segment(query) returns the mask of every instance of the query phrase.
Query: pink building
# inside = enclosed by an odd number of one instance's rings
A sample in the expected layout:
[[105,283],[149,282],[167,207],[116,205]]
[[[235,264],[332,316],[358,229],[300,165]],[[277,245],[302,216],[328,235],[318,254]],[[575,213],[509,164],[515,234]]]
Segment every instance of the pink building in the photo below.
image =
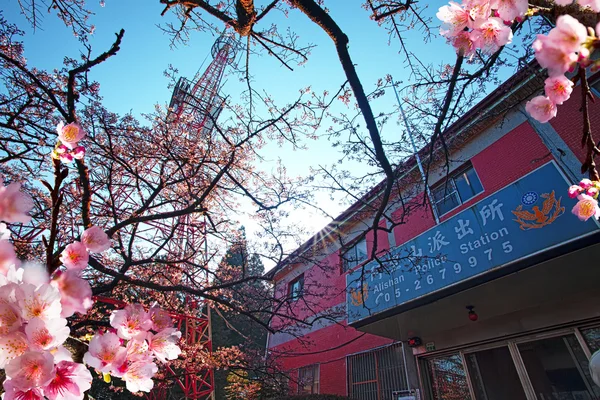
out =
[[[597,266],[599,227],[595,221],[581,222],[570,212],[576,201],[567,197],[567,187],[582,178],[579,169],[584,156],[580,143],[582,128],[580,87],[549,124],[539,124],[524,112],[525,101],[541,92],[544,78],[528,72],[517,73],[443,133],[449,145],[450,172],[441,167],[440,151],[435,152],[428,183],[433,201],[424,205],[424,186],[413,158],[398,170],[397,190],[387,214],[397,224],[390,232],[370,230],[381,187],[376,187],[269,273],[276,283],[276,294],[294,299],[293,305],[272,322],[273,327],[287,326],[293,332],[270,335],[267,349],[290,375],[290,390],[294,393],[331,393],[369,400],[407,399],[464,400],[600,399],[600,390],[590,379],[586,363],[593,352],[600,349],[600,270]],[[590,105],[591,127],[600,128],[600,101]],[[596,97],[600,94],[600,75],[589,77]],[[378,260],[367,259],[376,241]],[[426,148],[419,154],[427,161]],[[392,224],[384,221],[380,226],[389,228]]]

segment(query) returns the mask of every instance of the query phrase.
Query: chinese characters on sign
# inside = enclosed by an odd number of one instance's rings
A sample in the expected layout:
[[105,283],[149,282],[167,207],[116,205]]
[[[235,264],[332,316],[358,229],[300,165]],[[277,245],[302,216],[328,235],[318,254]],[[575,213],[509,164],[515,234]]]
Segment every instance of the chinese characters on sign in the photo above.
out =
[[[401,246],[391,250],[383,259],[384,268],[375,260],[347,275],[347,304],[348,322],[352,323],[374,314],[408,302],[457,283],[465,281],[559,244],[589,234],[599,228],[594,221],[583,223],[569,215],[563,216],[565,209],[569,210],[577,201],[554,193],[566,193],[568,184],[553,163],[549,163]],[[529,214],[536,215],[541,224],[530,221],[526,224],[521,221]],[[357,297],[362,300],[358,306]]]

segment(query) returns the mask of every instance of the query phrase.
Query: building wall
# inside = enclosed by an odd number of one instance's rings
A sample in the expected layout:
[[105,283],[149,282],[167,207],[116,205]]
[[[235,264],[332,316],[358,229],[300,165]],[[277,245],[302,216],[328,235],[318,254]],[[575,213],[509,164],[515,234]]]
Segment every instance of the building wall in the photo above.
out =
[[[527,116],[520,110],[513,111],[503,120],[463,145],[451,155],[451,171],[470,159],[485,191],[440,218],[444,221],[551,160],[555,159],[561,167],[570,168],[566,176],[573,176],[573,166],[584,156],[580,146],[581,130],[581,118],[578,110],[580,100],[576,89],[571,100],[559,108],[558,117],[541,129],[539,125],[529,121]],[[336,322],[323,323],[313,328],[304,328],[302,341],[290,336],[272,336],[269,344],[272,355],[279,355],[283,369],[292,372],[303,366],[317,363],[321,364],[320,378],[321,393],[346,394],[346,355],[374,348],[391,342],[391,340],[359,332],[346,326],[343,316]],[[309,310],[300,303],[291,313],[301,318],[318,313],[325,313],[333,308],[344,310],[346,282],[340,266],[340,243],[331,242],[316,266],[306,263],[281,271],[276,275],[277,293],[282,296],[287,293],[287,283],[301,272],[305,274],[305,286],[315,285],[315,306]],[[391,214],[395,222],[402,221],[393,231],[393,236],[381,231],[378,236],[379,246],[387,250],[391,244],[400,245],[426,231],[435,224],[431,209],[427,207],[419,207],[408,215],[403,215],[401,209]],[[600,101],[589,105],[593,126],[600,126]],[[445,171],[440,168],[434,169],[430,175],[430,186],[444,176]],[[294,323],[279,318],[273,325],[280,326]],[[423,201],[424,194],[420,193],[412,201]],[[551,140],[543,131],[553,128]],[[372,243],[373,233],[368,233],[367,242]],[[345,243],[351,242],[352,234],[348,234]],[[370,221],[364,221],[360,228],[368,226]],[[555,155],[558,148],[561,155],[559,160]],[[349,229],[355,236],[359,229]],[[560,152],[561,147],[570,151]]]

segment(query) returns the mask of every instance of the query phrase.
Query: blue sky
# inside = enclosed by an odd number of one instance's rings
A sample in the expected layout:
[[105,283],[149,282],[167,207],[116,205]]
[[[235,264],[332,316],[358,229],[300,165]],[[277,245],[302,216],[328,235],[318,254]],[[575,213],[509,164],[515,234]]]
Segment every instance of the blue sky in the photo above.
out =
[[[184,76],[192,78],[209,53],[216,36],[206,33],[193,33],[189,44],[170,49],[170,38],[156,26],[172,20],[172,16],[161,17],[162,7],[157,0],[106,0],[105,7],[100,7],[99,0],[88,2],[90,7],[96,14],[90,18],[96,29],[90,41],[96,55],[107,50],[115,38],[114,34],[124,27],[126,32],[119,54],[92,70],[90,78],[100,83],[105,106],[112,111],[123,113],[131,111],[136,115],[152,111],[156,103],[167,104],[172,92],[167,88],[168,80],[162,73],[171,63]],[[331,39],[299,11],[292,10],[287,17],[279,12],[273,12],[260,23],[265,30],[272,23],[281,27],[290,26],[300,37],[300,42],[316,44],[307,63],[290,71],[269,55],[252,57],[250,61],[256,87],[265,88],[279,103],[294,99],[301,88],[309,86],[318,93],[324,90],[335,93],[345,78]],[[350,42],[349,48],[360,77],[367,92],[373,89],[377,80],[390,73],[396,80],[407,80],[397,40],[388,44],[388,33],[369,18],[369,14],[361,6],[362,0],[334,0],[325,2],[332,16],[349,36]],[[16,0],[10,0],[4,8],[4,15],[10,22],[17,22],[25,31],[25,52],[29,65],[45,69],[60,68],[64,56],[78,57],[82,47],[71,31],[54,15],[45,13],[41,28],[34,32],[24,21]],[[289,146],[267,145],[261,153],[269,160],[283,159],[290,176],[307,175],[310,166],[333,163],[338,157],[327,140],[322,139],[317,141],[306,141],[309,151],[294,151]],[[415,30],[406,35],[413,48],[418,49],[421,56],[433,62],[454,61],[454,51],[439,38],[424,45],[420,32]],[[394,94],[390,91],[373,104],[374,112],[389,111],[395,104]],[[330,201],[325,194],[317,196],[318,204],[335,216],[346,207]],[[324,226],[328,220],[310,211],[303,219],[314,232]],[[236,97],[246,86],[234,79],[229,79],[224,86],[224,94]],[[392,124],[382,132],[390,138],[401,132]],[[429,14],[433,17],[438,8],[446,2],[438,1],[430,5]],[[334,111],[355,112],[340,103],[335,105]],[[268,170],[275,164],[266,162],[258,167]],[[357,172],[366,167],[359,164],[349,166]],[[258,0],[254,3],[258,6],[266,4],[267,0]]]

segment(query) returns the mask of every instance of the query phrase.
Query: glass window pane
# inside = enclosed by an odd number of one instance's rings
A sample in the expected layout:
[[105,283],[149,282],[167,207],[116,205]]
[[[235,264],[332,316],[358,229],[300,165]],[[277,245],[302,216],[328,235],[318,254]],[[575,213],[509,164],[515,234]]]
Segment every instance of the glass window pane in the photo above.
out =
[[350,248],[344,253],[342,257],[343,260],[344,272],[357,266],[367,259],[367,251],[366,240],[362,239]]
[[463,203],[484,190],[473,168],[469,168],[454,178],[458,192]]
[[441,184],[432,190],[433,197],[436,202],[444,199],[445,197],[453,195],[456,190],[453,179],[449,179],[448,181]]
[[355,245],[357,265],[361,263],[367,259],[367,248],[366,241],[367,240],[363,239]]
[[472,384],[475,392],[476,400],[503,400],[507,399],[516,400],[526,400],[526,396],[511,356],[507,346],[473,353],[465,356]]
[[528,343],[519,344],[518,347],[531,382],[538,399],[543,400],[595,400],[599,398],[594,394],[589,381],[582,369],[576,353],[583,352],[576,342],[565,336],[546,339]]
[[592,380],[591,375],[589,368],[589,361],[583,350],[580,345],[575,335],[569,335],[564,337],[565,343],[574,360],[577,362],[580,372],[584,375],[584,379],[588,384],[589,388],[593,393],[595,399],[600,399],[600,387],[594,384]]
[[307,366],[299,369],[299,383],[298,390],[299,394],[314,394],[318,393],[318,374],[319,364]]
[[432,389],[433,400],[471,400],[467,382],[466,375],[461,359],[460,355],[456,354],[455,355],[428,360],[430,378]]
[[436,203],[437,210],[439,215],[442,215],[446,213],[459,206],[460,204],[457,193],[455,192],[453,193],[442,200]]
[[581,332],[592,354],[599,350],[600,350],[600,327],[593,327],[595,328],[583,329],[582,328]]

